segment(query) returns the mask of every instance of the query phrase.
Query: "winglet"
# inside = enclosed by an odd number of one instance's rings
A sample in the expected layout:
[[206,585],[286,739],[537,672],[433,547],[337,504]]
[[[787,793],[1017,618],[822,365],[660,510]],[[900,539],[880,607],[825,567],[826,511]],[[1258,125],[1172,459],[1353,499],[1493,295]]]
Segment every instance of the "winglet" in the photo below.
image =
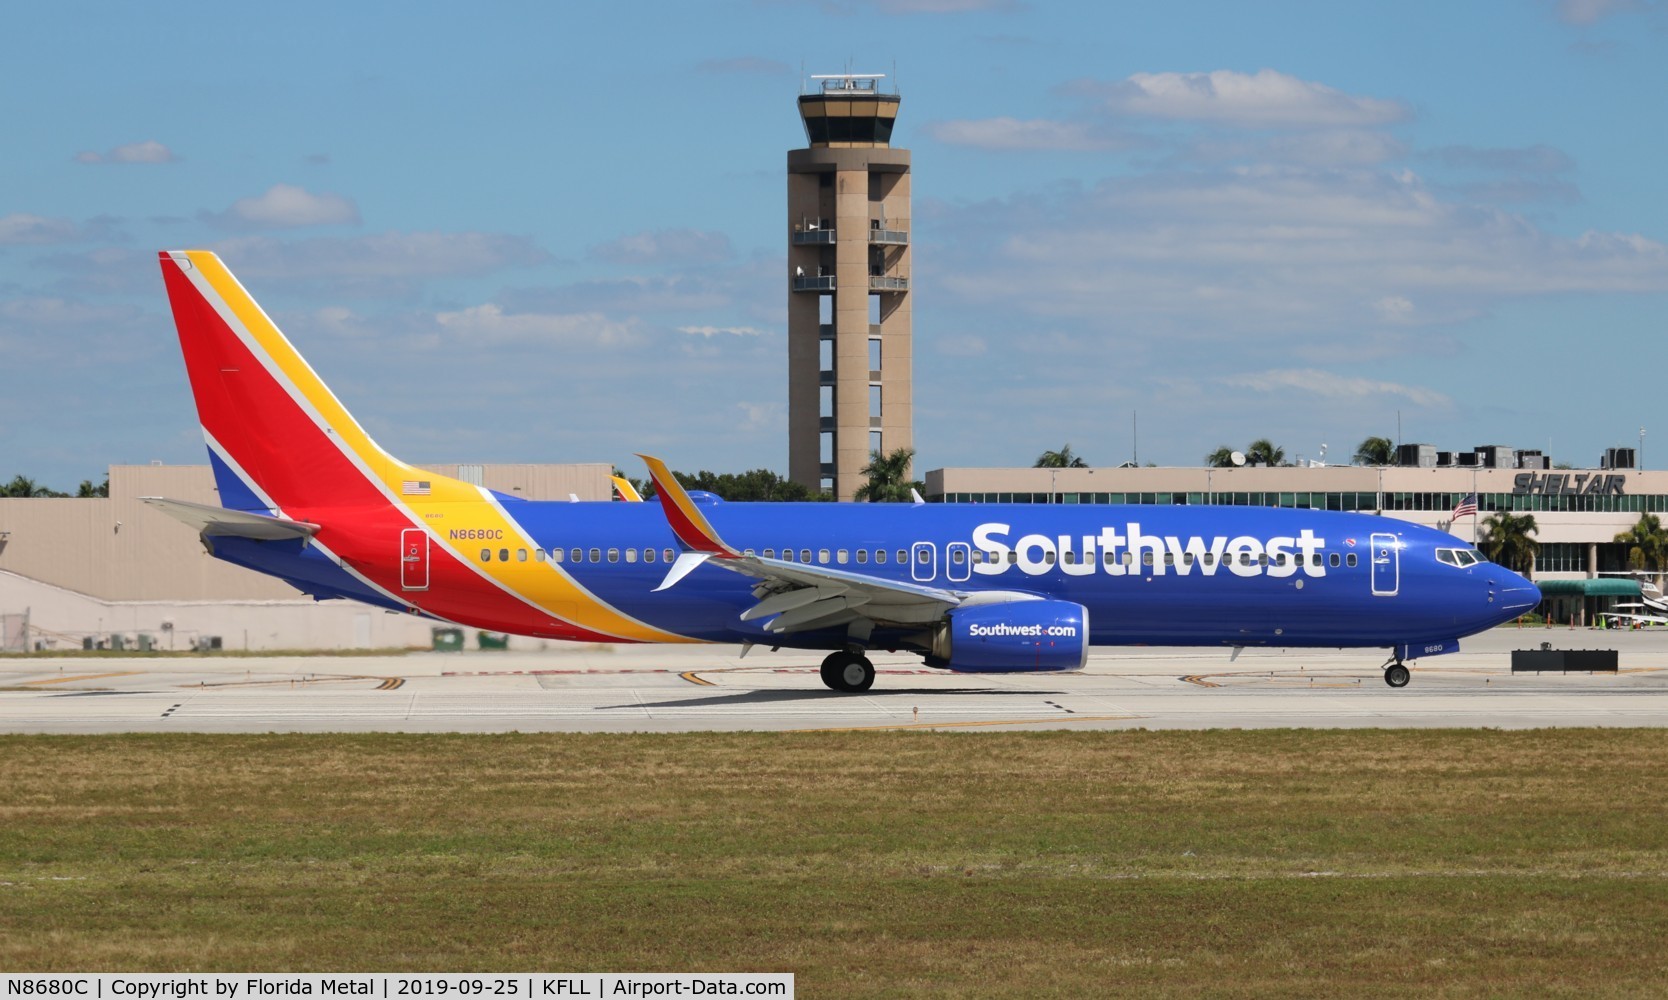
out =
[[642,498],[628,479],[622,476],[610,476],[621,501],[629,502],[641,502]]
[[686,549],[724,559],[740,558],[741,554],[722,540],[701,511],[662,460],[651,456],[639,454],[648,467],[657,495],[673,530],[680,542]]

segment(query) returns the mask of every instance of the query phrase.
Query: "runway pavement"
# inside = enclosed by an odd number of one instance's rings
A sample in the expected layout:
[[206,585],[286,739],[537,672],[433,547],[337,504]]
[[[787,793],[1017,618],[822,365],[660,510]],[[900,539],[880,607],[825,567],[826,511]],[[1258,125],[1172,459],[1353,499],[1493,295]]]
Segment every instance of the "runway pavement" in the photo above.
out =
[[[0,731],[18,733],[394,731],[406,732],[818,730],[903,729],[1102,729],[1115,728],[1660,726],[1668,723],[1668,633],[1506,628],[1462,641],[1462,652],[1417,663],[1409,687],[1393,691],[1382,680],[1383,651],[1247,650],[1232,663],[1227,649],[1098,648],[1082,673],[987,676],[930,671],[914,656],[876,655],[879,676],[872,691],[857,695],[829,692],[816,675],[821,654],[755,650],[743,660],[736,646],[557,646],[540,653],[417,653],[400,657],[0,658]],[[1509,650],[1538,647],[1542,641],[1559,648],[1612,648],[1620,650],[1619,674],[1510,674]]]

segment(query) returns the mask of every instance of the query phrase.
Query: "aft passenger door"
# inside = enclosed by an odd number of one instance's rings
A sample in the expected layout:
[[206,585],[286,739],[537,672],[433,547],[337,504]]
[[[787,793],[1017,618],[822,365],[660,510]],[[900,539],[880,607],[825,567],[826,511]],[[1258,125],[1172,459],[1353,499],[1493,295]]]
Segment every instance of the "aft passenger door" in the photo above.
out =
[[1400,545],[1395,535],[1386,533],[1376,533],[1371,536],[1371,547],[1370,554],[1372,595],[1377,596],[1395,596],[1399,588],[1399,559]]
[[420,528],[408,528],[401,531],[400,545],[401,577],[402,589],[406,591],[426,591],[429,587],[429,537],[426,531]]

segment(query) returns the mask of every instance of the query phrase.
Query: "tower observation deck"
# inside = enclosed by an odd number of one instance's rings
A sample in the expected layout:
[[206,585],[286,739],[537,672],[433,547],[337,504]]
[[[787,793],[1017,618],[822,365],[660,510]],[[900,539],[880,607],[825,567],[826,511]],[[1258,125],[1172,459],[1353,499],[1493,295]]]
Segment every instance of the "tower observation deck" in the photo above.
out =
[[813,87],[797,99],[809,146],[788,151],[789,387],[790,478],[848,501],[864,481],[861,471],[873,451],[889,452],[912,445],[910,258],[910,153],[890,146],[900,102],[898,93],[883,93],[881,73],[812,76]]

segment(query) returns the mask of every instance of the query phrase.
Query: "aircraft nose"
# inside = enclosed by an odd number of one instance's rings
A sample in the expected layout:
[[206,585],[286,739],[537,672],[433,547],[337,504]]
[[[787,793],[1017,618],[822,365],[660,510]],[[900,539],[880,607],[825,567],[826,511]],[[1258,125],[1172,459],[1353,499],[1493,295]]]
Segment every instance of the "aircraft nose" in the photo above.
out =
[[1491,581],[1491,588],[1496,593],[1496,602],[1503,619],[1514,618],[1536,607],[1541,601],[1541,593],[1538,587],[1526,577],[1500,567]]

